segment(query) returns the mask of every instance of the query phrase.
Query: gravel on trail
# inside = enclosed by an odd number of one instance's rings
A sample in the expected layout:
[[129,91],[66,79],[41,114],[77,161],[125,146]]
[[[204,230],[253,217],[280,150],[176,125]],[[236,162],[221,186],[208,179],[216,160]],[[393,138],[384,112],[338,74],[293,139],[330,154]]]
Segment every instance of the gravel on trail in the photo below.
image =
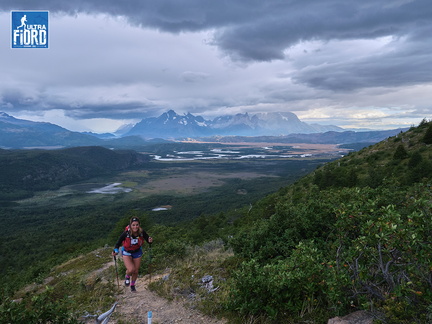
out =
[[[173,323],[194,324],[225,324],[227,321],[207,316],[193,309],[187,307],[179,301],[170,301],[157,295],[148,289],[149,279],[149,275],[142,278],[138,278],[136,285],[136,292],[131,292],[129,287],[123,287],[124,291],[118,295],[118,303],[115,312],[108,323],[148,323],[148,312],[152,311],[152,324],[169,324]],[[153,276],[152,281],[157,280],[162,277],[162,275],[155,277]]]

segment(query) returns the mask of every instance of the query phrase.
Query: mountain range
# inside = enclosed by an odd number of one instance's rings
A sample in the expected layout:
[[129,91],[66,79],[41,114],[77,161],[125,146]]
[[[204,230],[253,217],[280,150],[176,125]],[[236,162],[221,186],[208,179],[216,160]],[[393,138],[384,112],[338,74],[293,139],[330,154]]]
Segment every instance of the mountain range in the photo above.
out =
[[342,128],[335,126],[326,126],[315,124],[308,124],[301,121],[294,113],[288,112],[262,113],[251,115],[247,113],[232,115],[228,115],[217,117],[212,120],[206,120],[201,116],[197,116],[190,114],[178,115],[174,110],[170,110],[157,117],[145,118],[131,128],[125,135],[137,135],[147,138],[161,137],[166,138],[194,137],[218,135],[223,136],[257,136],[266,135],[270,136],[285,135],[296,133],[308,134],[315,133],[320,133],[328,131],[343,131]]
[[242,137],[248,137],[246,141],[264,142],[270,140],[274,142],[279,141],[297,143],[327,143],[331,144],[350,143],[375,143],[398,133],[401,129],[378,131],[366,131],[360,132],[346,131],[339,127],[304,123],[294,114],[289,112],[281,113],[238,114],[218,117],[212,120],[206,120],[202,117],[189,114],[179,115],[171,109],[157,117],[146,118],[134,125],[129,125],[112,134],[102,134],[73,132],[57,125],[45,122],[35,122],[16,118],[0,111],[0,148],[12,149],[35,148],[57,148],[81,146],[101,146],[111,148],[134,148],[151,143],[159,143],[174,139],[183,140],[192,138],[216,141],[233,140],[233,136]]

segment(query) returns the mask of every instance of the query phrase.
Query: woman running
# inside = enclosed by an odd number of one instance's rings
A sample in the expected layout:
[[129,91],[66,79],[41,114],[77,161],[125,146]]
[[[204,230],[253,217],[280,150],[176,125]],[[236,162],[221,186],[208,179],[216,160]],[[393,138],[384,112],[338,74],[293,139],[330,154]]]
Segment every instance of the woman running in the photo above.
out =
[[115,245],[112,255],[114,256],[119,253],[119,247],[122,246],[121,249],[124,263],[126,267],[125,285],[130,287],[132,292],[136,292],[135,284],[137,279],[141,261],[141,258],[143,254],[142,247],[144,240],[151,244],[153,240],[140,226],[140,222],[137,217],[133,217]]

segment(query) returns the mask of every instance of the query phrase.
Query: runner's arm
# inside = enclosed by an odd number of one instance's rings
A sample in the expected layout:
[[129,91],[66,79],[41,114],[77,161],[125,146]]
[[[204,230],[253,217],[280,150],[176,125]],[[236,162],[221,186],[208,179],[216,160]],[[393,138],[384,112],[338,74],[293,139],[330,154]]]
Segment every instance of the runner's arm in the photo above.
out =
[[143,229],[143,233],[142,233],[144,238],[149,244],[152,243],[152,239]]
[[123,232],[116,243],[114,247],[114,249],[115,249],[119,250],[118,249],[122,244],[124,240],[125,240],[127,236],[127,232],[125,232],[127,231]]

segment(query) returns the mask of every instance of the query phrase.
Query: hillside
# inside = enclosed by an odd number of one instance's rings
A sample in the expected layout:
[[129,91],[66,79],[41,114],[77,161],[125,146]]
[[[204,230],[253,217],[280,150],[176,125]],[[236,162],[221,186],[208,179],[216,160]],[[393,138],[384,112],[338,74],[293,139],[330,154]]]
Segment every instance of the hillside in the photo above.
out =
[[[133,293],[121,283],[117,283],[115,274],[117,269],[125,269],[120,257],[115,260],[110,256],[111,248],[101,248],[72,259],[52,269],[49,276],[41,282],[26,286],[25,288],[16,292],[16,298],[24,303],[28,302],[39,306],[39,314],[29,314],[15,304],[9,305],[10,315],[6,316],[0,311],[0,323],[6,323],[13,316],[16,323],[35,323],[39,318],[39,323],[45,323],[50,320],[56,323],[77,323],[78,319],[82,323],[95,323],[95,318],[111,308],[116,302],[115,312],[109,317],[109,323],[147,323],[148,312],[152,311],[153,323],[172,323],[176,322],[200,324],[224,324],[225,320],[206,315],[198,310],[190,308],[182,301],[176,301],[164,298],[160,296],[149,288],[165,276],[169,276],[169,270],[163,273],[141,276],[137,281],[137,291]],[[79,302],[73,304],[72,308],[66,309],[68,305],[61,302],[64,294],[73,294],[74,299]],[[76,320],[70,317],[68,313],[76,314]],[[30,295],[33,296],[32,301],[27,301]],[[61,300],[55,302],[56,298]]]
[[352,153],[335,163],[330,163],[305,179],[309,180],[313,175],[313,182],[318,185],[320,189],[329,187],[356,186],[367,186],[375,188],[385,184],[393,183],[398,185],[409,186],[420,181],[430,179],[432,172],[431,149],[426,136],[426,132],[430,126],[425,123],[407,132],[402,132],[367,148]]
[[70,131],[54,124],[42,122],[34,122],[15,118],[5,113],[0,112],[0,147],[24,148],[27,147],[69,146],[90,145],[99,145],[102,141],[93,136]]
[[[260,323],[282,322],[287,323],[324,323],[330,318],[365,309],[376,320],[385,323],[427,323],[432,321],[432,282],[431,278],[432,250],[432,193],[430,189],[432,178],[432,123],[423,121],[419,126],[398,134],[381,142],[324,165],[295,183],[261,200],[248,208],[229,225],[233,218],[200,220],[198,224],[202,234],[211,233],[225,239],[227,246],[233,249],[234,257],[221,263],[221,268],[230,274],[220,274],[215,281],[222,287],[217,297],[207,298],[212,300],[212,309],[225,309],[240,322],[248,320]],[[176,287],[188,287],[196,293],[194,287],[181,278],[184,272],[180,271],[178,275],[160,285],[172,291],[172,295],[177,296]]]
[[31,196],[33,191],[41,190],[56,189],[63,185],[77,182],[82,180],[116,171],[124,170],[139,166],[149,161],[148,157],[133,151],[119,150],[111,150],[100,147],[76,147],[67,149],[45,151],[35,150],[0,150],[0,163],[1,167],[0,178],[0,201],[4,202]]
[[82,133],[71,131],[57,125],[46,122],[36,122],[15,118],[3,112],[0,112],[0,148],[13,149],[56,149],[66,147],[89,146],[101,146],[109,148],[134,148],[139,147],[148,143],[163,142],[161,139],[154,139],[150,141],[146,141],[138,136],[125,136],[117,139],[114,135],[109,136],[107,135],[88,133]]
[[408,129],[392,129],[394,130],[356,132],[352,131],[328,131],[321,133],[311,133],[313,134],[297,133],[288,135],[272,136],[256,136],[252,137],[244,136],[223,136],[201,137],[196,138],[195,140],[205,142],[234,143],[248,143],[253,142],[260,143],[258,142],[271,143],[296,143],[331,144],[358,144],[365,143],[362,147],[371,145],[381,141],[391,136],[393,136]]
[[[239,221],[239,231],[231,242],[235,255],[246,260],[242,263],[241,272],[236,274],[231,291],[235,296],[230,304],[233,308],[251,314],[259,315],[263,313],[272,318],[284,318],[284,314],[290,314],[289,319],[300,322],[307,319],[345,314],[357,310],[369,310],[375,319],[388,323],[426,323],[432,321],[432,282],[431,278],[432,250],[431,238],[432,232],[432,193],[430,189],[432,178],[432,123],[423,121],[421,125],[323,166],[294,184],[257,203],[246,217]],[[255,291],[247,291],[246,287],[252,285]]]
[[[432,122],[423,121],[419,126],[322,166],[293,184],[241,209],[201,217],[175,226],[152,224],[144,214],[139,214],[154,241],[151,258],[143,258],[141,276],[169,271],[169,275],[153,282],[150,289],[171,300],[182,300],[192,307],[215,317],[222,316],[231,323],[325,323],[328,319],[361,310],[365,311],[379,323],[430,323],[432,319],[432,241],[432,191]],[[87,291],[88,300],[80,303],[81,307],[104,302],[106,306],[122,296],[109,292],[101,293],[102,279],[94,279],[88,287],[80,281],[81,291]],[[131,215],[124,215],[106,241],[110,247]],[[211,293],[199,282],[205,275],[212,275],[215,290]],[[65,308],[77,310],[78,298],[64,298],[71,304]],[[73,281],[66,282],[59,275],[57,284],[73,286]],[[111,272],[110,286],[115,285],[115,273]],[[215,245],[227,254],[215,253]]]

